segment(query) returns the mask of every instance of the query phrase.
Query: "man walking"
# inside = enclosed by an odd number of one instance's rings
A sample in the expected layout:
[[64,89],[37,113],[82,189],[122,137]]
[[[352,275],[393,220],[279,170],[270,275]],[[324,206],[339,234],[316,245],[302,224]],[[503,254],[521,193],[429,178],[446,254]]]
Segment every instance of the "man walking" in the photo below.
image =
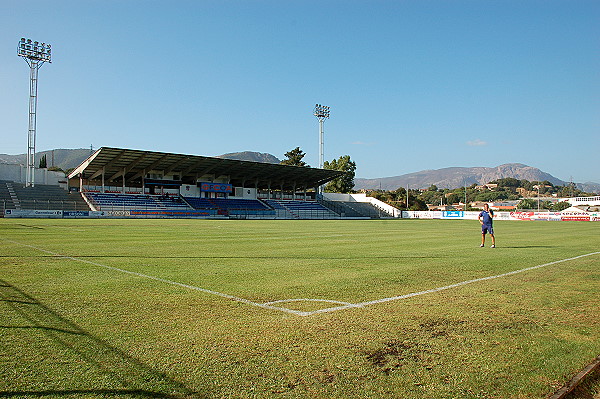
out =
[[495,238],[493,228],[493,220],[494,216],[493,211],[489,209],[489,205],[486,203],[484,206],[484,210],[478,215],[478,219],[482,227],[482,238],[480,247],[485,247],[485,236],[488,232],[492,239],[492,243],[491,248],[495,248]]

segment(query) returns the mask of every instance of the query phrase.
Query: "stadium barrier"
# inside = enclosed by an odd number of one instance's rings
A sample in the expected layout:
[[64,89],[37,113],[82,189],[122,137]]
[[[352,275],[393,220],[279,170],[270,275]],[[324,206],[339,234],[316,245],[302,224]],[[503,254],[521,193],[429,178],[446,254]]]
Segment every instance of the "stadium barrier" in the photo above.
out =
[[[600,212],[532,212],[523,211],[521,212],[494,212],[494,220],[536,221],[600,221]],[[450,219],[477,220],[480,212],[476,211],[402,211],[402,217],[412,219]]]
[[9,218],[96,218],[107,217],[106,212],[92,211],[74,211],[52,210],[45,210],[23,209],[19,210],[11,209],[6,209],[4,212],[4,217]]

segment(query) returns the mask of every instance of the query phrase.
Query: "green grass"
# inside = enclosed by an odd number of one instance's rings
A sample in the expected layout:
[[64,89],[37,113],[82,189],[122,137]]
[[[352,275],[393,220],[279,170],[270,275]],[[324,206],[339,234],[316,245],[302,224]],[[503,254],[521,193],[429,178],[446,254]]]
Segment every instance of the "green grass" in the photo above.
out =
[[[192,220],[58,220],[0,219],[0,397],[91,397],[316,398],[546,398],[600,353],[600,255],[588,256],[534,270],[406,299],[303,317],[240,302],[95,265],[90,262],[232,295],[258,303],[297,298],[321,299],[357,303],[411,293],[600,251],[600,223],[568,222],[495,222],[498,249],[479,248],[479,224],[475,221],[226,221]],[[297,301],[280,305],[307,312],[336,305],[330,303]]]

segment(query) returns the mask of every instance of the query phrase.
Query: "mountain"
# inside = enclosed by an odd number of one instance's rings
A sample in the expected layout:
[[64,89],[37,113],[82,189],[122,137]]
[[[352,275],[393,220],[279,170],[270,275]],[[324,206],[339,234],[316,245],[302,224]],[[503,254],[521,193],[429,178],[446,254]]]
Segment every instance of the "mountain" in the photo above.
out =
[[[56,149],[36,153],[35,160],[36,168],[39,164],[39,161],[43,155],[46,155],[47,163],[48,167],[53,166],[57,166],[64,170],[77,167],[86,159],[91,155],[90,149]],[[218,156],[216,158],[231,159],[267,163],[272,163],[279,164],[280,160],[274,156],[268,153],[246,151],[244,152],[229,153]],[[0,163],[11,164],[26,164],[26,154],[8,155],[10,154],[0,154]],[[51,162],[54,158],[54,163]]]
[[278,164],[280,163],[280,160],[271,154],[267,153],[254,152],[248,151],[243,152],[229,153],[217,156],[217,158],[229,159],[247,161]]
[[[376,178],[372,179],[355,178],[355,190],[372,189],[395,190],[400,187],[421,188],[429,188],[432,184],[440,188],[457,188],[466,185],[487,183],[496,179],[509,177],[534,181],[548,181],[555,185],[564,185],[568,183],[536,168],[522,164],[512,163],[498,166],[493,168],[483,167],[453,167],[434,170],[426,170],[393,177]],[[77,167],[91,154],[90,149],[56,149],[36,153],[36,167],[42,155],[46,155],[48,166],[57,166],[64,170]],[[248,151],[220,155],[216,158],[243,160],[255,162],[279,164],[280,160],[272,154]],[[0,164],[26,164],[26,154],[10,155],[0,153]],[[587,193],[600,193],[600,184],[594,182],[576,183],[577,188]]]
[[[40,152],[36,152],[35,159],[35,166],[37,167],[42,156],[46,154],[47,163],[48,167],[55,166],[64,170],[77,167],[86,159],[91,155],[90,149],[56,149],[54,150],[49,150]],[[7,154],[0,154],[0,163],[11,164],[26,164],[26,154],[9,155]]]
[[[355,178],[355,190],[371,189],[395,190],[400,187],[425,188],[435,185],[439,188],[447,188],[451,189],[473,184],[484,184],[502,178],[513,178],[532,181],[548,181],[555,185],[564,185],[568,183],[536,168],[522,164],[512,163],[491,168],[487,167],[453,167],[434,170],[428,170],[392,177],[368,179]],[[592,192],[598,191],[600,185],[593,183],[585,183],[588,188],[596,187]]]
[[585,192],[590,193],[595,193],[600,194],[600,184],[592,182],[587,182],[585,183],[576,183],[577,188]]

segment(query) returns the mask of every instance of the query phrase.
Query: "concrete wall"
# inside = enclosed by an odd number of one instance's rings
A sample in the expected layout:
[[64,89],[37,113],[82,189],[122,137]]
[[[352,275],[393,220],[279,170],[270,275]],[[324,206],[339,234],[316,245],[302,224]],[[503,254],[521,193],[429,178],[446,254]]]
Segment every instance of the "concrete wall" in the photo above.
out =
[[[25,165],[15,164],[0,164],[0,180],[7,180],[12,182],[26,184],[26,173],[27,169]],[[34,184],[52,185],[63,186],[66,184],[58,182],[66,182],[66,178],[63,172],[48,171],[47,169],[36,168],[35,171]]]
[[329,193],[323,193],[323,197],[327,200],[331,201],[354,202],[360,202],[369,203],[378,208],[384,211],[390,215],[390,216],[398,218],[401,217],[401,211],[394,207],[375,198],[367,196],[366,194],[351,194]]

